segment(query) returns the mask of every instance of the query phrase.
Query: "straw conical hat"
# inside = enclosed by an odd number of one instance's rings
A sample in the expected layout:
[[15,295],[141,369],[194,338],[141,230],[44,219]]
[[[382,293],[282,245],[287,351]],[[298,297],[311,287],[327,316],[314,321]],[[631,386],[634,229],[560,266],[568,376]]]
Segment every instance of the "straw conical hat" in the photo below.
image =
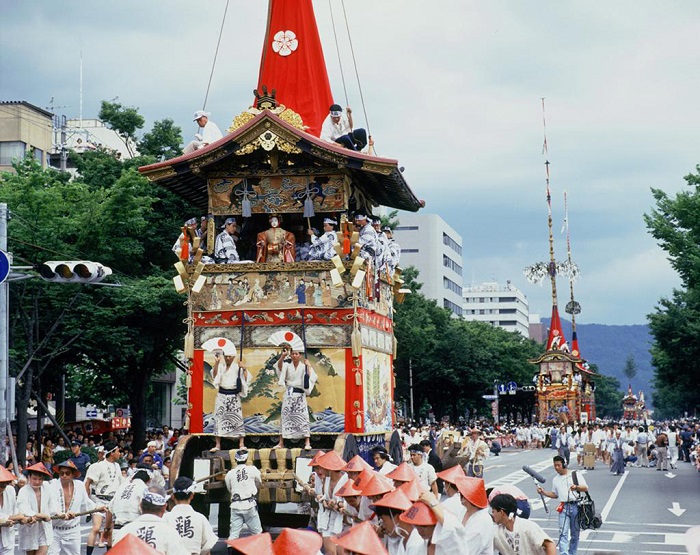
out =
[[399,516],[401,521],[417,526],[428,526],[437,524],[437,518],[431,508],[423,502],[419,501],[414,503],[410,508]]
[[386,476],[390,479],[403,482],[407,482],[410,481],[417,476],[416,474],[409,466],[406,462],[402,462],[399,466],[390,472]]
[[333,451],[330,451],[317,459],[317,465],[327,470],[332,471],[338,471],[342,469],[347,463],[339,456],[337,452]]
[[276,555],[316,555],[321,548],[323,542],[322,538],[317,532],[290,528],[284,528],[273,544],[273,553]]
[[74,463],[70,460],[65,460],[67,461],[62,462],[57,465],[57,467],[61,468],[62,467],[68,468],[73,471],[73,476],[74,478],[78,478],[82,475],[80,471]]
[[8,470],[3,466],[0,465],[0,482],[12,482],[16,480],[17,479],[15,475]]
[[458,464],[450,468],[437,473],[437,477],[441,479],[446,482],[454,484],[457,478],[467,477],[462,467]]
[[354,553],[361,555],[388,555],[387,551],[384,547],[374,530],[370,522],[366,521],[351,528],[344,534],[338,537],[330,538],[334,543]]
[[460,494],[471,503],[482,510],[488,506],[488,499],[485,488],[483,479],[472,477],[465,477],[456,479],[455,484]]
[[265,532],[265,533],[225,541],[227,545],[234,548],[245,555],[274,555],[270,533]]
[[372,468],[360,455],[356,455],[351,459],[349,460],[345,466],[341,470],[348,472],[360,472],[363,470],[372,470]]
[[393,509],[400,511],[406,511],[412,506],[412,502],[408,498],[402,489],[399,488],[388,493],[382,498],[373,503],[370,507],[383,507]]
[[114,545],[107,553],[110,555],[160,555],[160,551],[156,550],[133,534],[126,534],[123,538]]

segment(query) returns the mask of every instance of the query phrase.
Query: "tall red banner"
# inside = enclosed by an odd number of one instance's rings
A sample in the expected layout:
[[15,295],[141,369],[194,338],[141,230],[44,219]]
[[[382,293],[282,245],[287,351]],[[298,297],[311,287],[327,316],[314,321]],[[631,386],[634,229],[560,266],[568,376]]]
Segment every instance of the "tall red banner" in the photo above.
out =
[[327,115],[333,100],[315,17],[311,0],[270,0],[267,27],[260,68],[258,91],[265,85],[270,90],[275,89],[277,101],[299,114],[311,134],[319,136],[322,123]]

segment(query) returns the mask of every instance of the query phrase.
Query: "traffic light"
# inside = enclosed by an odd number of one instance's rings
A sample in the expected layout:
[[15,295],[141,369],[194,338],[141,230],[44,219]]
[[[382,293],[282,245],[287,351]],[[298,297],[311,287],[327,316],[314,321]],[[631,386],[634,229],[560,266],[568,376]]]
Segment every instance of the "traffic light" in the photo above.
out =
[[98,263],[89,261],[48,261],[39,266],[39,271],[41,278],[47,281],[65,283],[81,283],[85,284],[101,282],[104,278],[112,274],[111,269]]

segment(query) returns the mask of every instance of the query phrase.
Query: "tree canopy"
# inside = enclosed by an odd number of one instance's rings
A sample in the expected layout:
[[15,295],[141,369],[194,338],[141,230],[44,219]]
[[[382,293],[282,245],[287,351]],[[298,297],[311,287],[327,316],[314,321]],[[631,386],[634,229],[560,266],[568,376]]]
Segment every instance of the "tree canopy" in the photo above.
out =
[[654,406],[660,416],[679,416],[686,412],[691,414],[700,409],[700,391],[697,387],[697,365],[700,358],[700,344],[697,339],[700,328],[700,166],[696,166],[697,173],[684,176],[690,190],[684,190],[671,197],[660,189],[651,189],[657,206],[644,216],[649,233],[657,240],[660,247],[667,252],[671,264],[681,278],[682,287],[673,291],[671,298],[662,298],[648,318],[654,341],[651,351],[655,374]]

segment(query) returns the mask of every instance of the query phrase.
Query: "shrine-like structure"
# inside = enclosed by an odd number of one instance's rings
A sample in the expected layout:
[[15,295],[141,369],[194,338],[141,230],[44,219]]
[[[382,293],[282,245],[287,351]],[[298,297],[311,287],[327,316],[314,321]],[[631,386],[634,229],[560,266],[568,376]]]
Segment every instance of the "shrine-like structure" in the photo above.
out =
[[627,394],[625,396],[622,401],[623,411],[623,420],[636,421],[645,419],[647,415],[643,391],[640,391],[638,396],[633,393],[631,385],[629,385]]

